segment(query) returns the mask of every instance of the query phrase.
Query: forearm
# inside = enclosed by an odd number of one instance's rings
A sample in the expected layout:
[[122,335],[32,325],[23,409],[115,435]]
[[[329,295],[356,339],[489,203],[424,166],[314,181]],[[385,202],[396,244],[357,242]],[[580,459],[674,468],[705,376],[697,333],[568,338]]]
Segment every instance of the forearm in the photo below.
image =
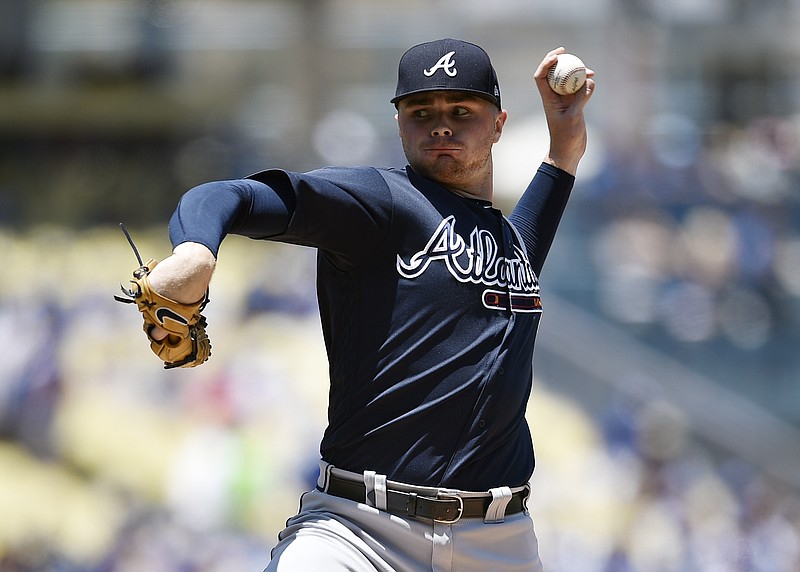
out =
[[[573,124],[568,120],[565,125],[560,126],[561,132],[557,134],[554,130],[549,150],[543,161],[574,176],[577,174],[578,165],[585,152],[587,142],[584,121],[582,116],[576,116],[571,118]],[[569,135],[564,135],[563,131],[568,131]]]
[[535,272],[539,275],[551,246],[572,190],[575,179],[570,173],[558,169],[545,162],[539,169],[537,173],[511,213],[509,219],[520,234],[525,244],[530,262]]

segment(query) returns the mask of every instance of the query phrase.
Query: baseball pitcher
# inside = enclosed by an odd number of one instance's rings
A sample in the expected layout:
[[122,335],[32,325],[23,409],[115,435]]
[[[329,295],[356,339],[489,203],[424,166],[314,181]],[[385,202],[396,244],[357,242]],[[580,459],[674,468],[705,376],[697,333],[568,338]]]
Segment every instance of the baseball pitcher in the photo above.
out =
[[531,182],[507,217],[493,205],[493,145],[500,139],[506,121],[497,76],[487,53],[476,44],[445,38],[413,46],[400,58],[394,103],[399,136],[409,165],[404,168],[326,168],[303,173],[271,168],[241,179],[200,184],[183,195],[168,226],[174,253],[161,262],[142,264],[124,298],[135,302],[144,315],[144,329],[155,354],[170,368],[203,364],[211,352],[202,314],[221,241],[229,234],[317,248],[317,289],[322,328],[330,367],[329,421],[320,446],[320,471],[317,487],[303,495],[298,514],[288,520],[266,568],[271,571],[541,571],[533,520],[526,507],[535,457],[525,413],[532,386],[532,356],[543,307],[539,279],[586,148],[584,109],[595,88],[592,70],[577,93],[562,95],[549,88],[547,76],[563,47],[547,53],[533,74],[549,130],[550,146]]

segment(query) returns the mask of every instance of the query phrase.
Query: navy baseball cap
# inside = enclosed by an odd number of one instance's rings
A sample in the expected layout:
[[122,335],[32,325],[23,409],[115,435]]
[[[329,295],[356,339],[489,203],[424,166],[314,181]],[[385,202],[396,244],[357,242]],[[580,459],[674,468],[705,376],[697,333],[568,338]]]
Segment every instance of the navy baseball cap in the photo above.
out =
[[448,38],[419,44],[410,48],[399,60],[398,79],[395,97],[390,102],[396,105],[403,98],[416,93],[431,91],[448,90],[467,92],[487,100],[501,109],[500,92],[496,73],[486,52],[480,46],[460,40]]

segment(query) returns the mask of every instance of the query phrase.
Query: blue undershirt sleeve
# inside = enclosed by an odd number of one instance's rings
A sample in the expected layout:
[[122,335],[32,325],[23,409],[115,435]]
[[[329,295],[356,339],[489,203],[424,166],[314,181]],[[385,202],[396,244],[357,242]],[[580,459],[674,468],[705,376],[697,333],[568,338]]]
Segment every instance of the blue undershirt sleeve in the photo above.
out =
[[273,188],[261,182],[247,179],[205,183],[195,187],[184,194],[170,220],[169,235],[173,247],[184,242],[196,242],[204,245],[217,257],[221,242],[226,235],[233,233],[253,238],[266,238],[281,234],[287,228],[295,206],[295,198],[291,192]]
[[546,163],[542,163],[533,179],[508,218],[520,234],[525,244],[529,260],[535,272],[539,276],[551,246],[575,181],[575,176]]

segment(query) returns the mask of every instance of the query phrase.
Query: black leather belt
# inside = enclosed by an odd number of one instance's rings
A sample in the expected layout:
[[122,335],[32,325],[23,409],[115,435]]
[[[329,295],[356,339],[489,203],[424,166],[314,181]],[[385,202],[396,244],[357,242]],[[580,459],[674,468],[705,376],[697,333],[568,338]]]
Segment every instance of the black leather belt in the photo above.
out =
[[[454,523],[463,518],[484,518],[493,498],[491,494],[476,496],[462,496],[440,491],[436,497],[425,496],[410,492],[388,489],[386,493],[387,511],[396,515],[428,519],[444,523]],[[364,483],[346,479],[330,474],[326,493],[342,498],[364,503],[366,499],[366,487]],[[525,502],[529,492],[527,487],[513,494],[506,507],[505,516],[525,511]]]

